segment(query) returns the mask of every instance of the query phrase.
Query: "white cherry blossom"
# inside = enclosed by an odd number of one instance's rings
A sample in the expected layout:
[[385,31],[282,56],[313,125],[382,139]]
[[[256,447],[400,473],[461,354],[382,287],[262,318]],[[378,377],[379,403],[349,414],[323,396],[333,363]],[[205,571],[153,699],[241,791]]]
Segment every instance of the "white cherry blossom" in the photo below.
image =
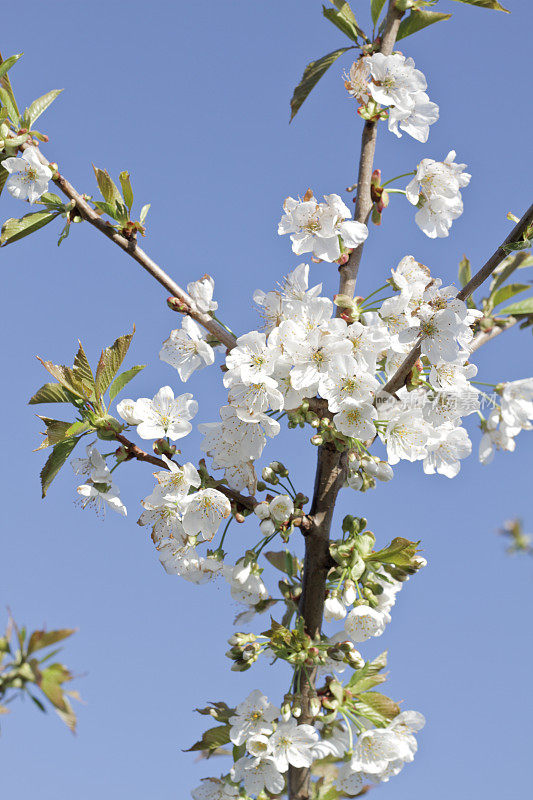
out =
[[286,772],[290,765],[300,768],[312,766],[313,758],[312,747],[318,740],[318,734],[313,726],[306,724],[298,725],[296,719],[290,718],[289,720],[280,722],[271,737],[271,757],[277,769],[281,772]]
[[363,440],[372,439],[375,434],[374,420],[377,419],[377,412],[373,405],[369,403],[358,403],[352,400],[346,399],[343,404],[340,412],[334,415],[333,420],[336,427],[340,432],[349,437]]
[[32,146],[25,149],[20,158],[10,157],[2,160],[2,167],[10,174],[5,183],[5,187],[14,198],[21,200],[27,200],[32,204],[38,201],[43,194],[48,191],[48,184],[53,174],[50,168],[41,163],[38,148]]
[[82,507],[85,508],[91,504],[95,509],[97,514],[104,514],[107,506],[122,516],[127,516],[127,511],[125,506],[119,496],[119,491],[115,484],[110,481],[103,482],[98,481],[85,483],[77,487],[77,492],[83,500],[81,502]]
[[383,632],[386,626],[386,620],[383,614],[369,606],[365,605],[361,605],[353,608],[345,619],[344,628],[346,635],[355,643],[363,642],[372,637],[380,636]]
[[144,439],[157,439],[167,436],[172,440],[177,440],[191,433],[192,427],[189,421],[194,417],[198,409],[198,405],[192,394],[187,393],[174,397],[174,393],[170,386],[163,386],[151,401],[149,398],[140,398],[135,403],[135,415],[142,420],[137,426],[137,434]]
[[472,450],[472,445],[467,432],[464,428],[460,427],[455,428],[449,423],[433,429],[427,445],[427,454],[423,462],[423,469],[426,474],[439,473],[453,479],[459,473],[460,467],[460,460],[469,456]]
[[206,366],[214,363],[214,350],[205,340],[205,334],[199,326],[191,317],[185,316],[182,322],[182,327],[171,332],[169,338],[165,341],[159,354],[159,358],[177,370],[181,380],[185,382],[189,379],[193,372]]
[[268,701],[268,699],[261,691],[256,689],[243,701],[236,706],[235,714],[229,718],[230,730],[230,740],[237,746],[244,744],[250,737],[259,734],[270,735],[274,729],[273,723],[279,716],[280,710]]
[[201,534],[204,541],[211,541],[215,535],[221,522],[231,515],[231,504],[228,498],[217,489],[207,488],[188,496],[185,512],[183,516],[183,526],[187,534],[192,536]]
[[232,776],[235,781],[242,781],[246,792],[250,795],[256,796],[265,789],[273,794],[277,795],[282,792],[285,785],[284,777],[276,767],[272,759],[256,757],[251,759],[244,756],[236,762],[232,771]]
[[218,303],[212,299],[214,290],[214,281],[212,277],[206,274],[200,279],[196,281],[188,283],[187,287],[187,291],[193,301],[194,306],[196,310],[202,313],[209,313],[218,309]]

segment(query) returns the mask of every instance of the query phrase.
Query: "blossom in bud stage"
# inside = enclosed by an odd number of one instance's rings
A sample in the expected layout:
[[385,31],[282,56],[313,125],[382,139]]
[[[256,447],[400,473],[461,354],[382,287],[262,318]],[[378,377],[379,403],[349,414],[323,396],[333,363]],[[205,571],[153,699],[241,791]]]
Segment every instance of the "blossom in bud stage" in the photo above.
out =
[[238,565],[235,567],[225,564],[223,568],[223,575],[230,585],[230,590],[232,598],[236,601],[250,607],[254,607],[260,602],[267,599],[269,595],[266,587],[260,576],[259,572],[254,570],[251,564],[247,575],[245,568]]
[[189,421],[197,413],[198,405],[189,392],[175,397],[171,387],[163,386],[151,401],[149,398],[140,398],[135,403],[135,416],[142,420],[137,426],[137,434],[144,439],[157,439],[167,437],[174,441],[187,435],[193,429]]
[[5,187],[14,198],[22,200],[27,200],[32,204],[39,200],[42,195],[48,190],[48,184],[53,174],[51,170],[40,162],[38,147],[27,147],[20,158],[12,157],[2,160],[2,167],[10,174],[5,183]]
[[276,530],[276,526],[273,520],[269,518],[262,520],[259,525],[261,534],[265,537],[272,535]]
[[202,779],[201,785],[191,792],[193,800],[232,800],[238,797],[239,793],[238,787],[232,785],[224,781],[214,778]]
[[357,470],[351,469],[349,468],[347,479],[347,485],[354,490],[358,491],[362,488],[363,484],[363,479]]
[[214,281],[212,277],[206,274],[199,280],[189,283],[187,287],[187,291],[193,301],[195,309],[201,313],[207,314],[218,309],[218,303],[213,301]]
[[385,629],[386,621],[382,613],[366,605],[361,605],[354,608],[348,615],[345,620],[344,629],[348,637],[355,643],[363,642],[372,637],[380,636]]
[[212,540],[222,520],[230,516],[231,512],[231,505],[229,499],[217,489],[207,488],[199,491],[187,497],[186,509],[182,520],[184,529],[188,535],[194,535],[201,534],[205,541]]
[[254,690],[246,699],[237,705],[235,714],[229,718],[230,730],[230,740],[237,746],[244,744],[251,737],[259,734],[264,735],[270,735],[274,729],[273,723],[279,716],[280,710],[268,701],[267,697],[259,690]]
[[244,757],[236,762],[232,772],[232,777],[234,781],[243,782],[246,793],[250,795],[257,796],[265,789],[271,793],[277,795],[282,792],[285,785],[285,780],[271,758],[265,758],[257,757],[251,759]]
[[205,340],[205,334],[195,321],[187,315],[182,321],[181,329],[173,330],[170,334],[169,338],[165,341],[159,354],[159,358],[177,370],[181,380],[185,382],[189,379],[193,372],[206,366],[214,363],[214,350]]
[[332,592],[326,599],[324,605],[324,617],[326,621],[341,620],[346,616],[346,608],[336,592]]
[[270,515],[270,507],[268,502],[264,501],[258,503],[254,508],[254,513],[262,520],[268,519]]
[[286,772],[290,765],[300,768],[310,767],[313,761],[312,747],[318,740],[318,734],[314,727],[306,724],[298,725],[296,719],[289,719],[288,721],[279,723],[270,740],[271,748],[271,757],[277,769],[281,772]]
[[363,403],[359,404],[351,400],[347,400],[343,403],[341,411],[334,415],[333,421],[338,431],[347,436],[363,440],[372,439],[375,434],[374,420],[377,419],[377,412],[373,405],[369,403]]
[[85,508],[90,504],[94,506],[97,513],[101,514],[105,513],[105,509],[107,505],[122,516],[127,516],[127,510],[120,498],[118,489],[111,481],[103,483],[98,482],[83,484],[77,487],[78,494],[83,498],[81,507]]
[[284,215],[279,223],[278,232],[281,235],[289,233],[293,244],[292,251],[299,255],[310,251],[317,258],[331,263],[341,256],[339,237],[345,247],[356,247],[367,239],[368,233],[366,225],[352,220],[350,211],[338,195],[334,194],[324,196],[324,202],[319,204],[312,194],[303,200],[296,200],[290,197],[284,203]]
[[287,495],[278,495],[269,504],[270,517],[276,522],[282,524],[287,523],[294,512],[294,504],[291,498]]
[[117,404],[116,410],[120,417],[129,425],[138,425],[142,422],[142,418],[138,417],[135,412],[135,401],[131,399],[124,399]]
[[351,580],[346,580],[344,584],[343,591],[343,602],[347,605],[353,605],[357,597],[356,588],[355,583]]

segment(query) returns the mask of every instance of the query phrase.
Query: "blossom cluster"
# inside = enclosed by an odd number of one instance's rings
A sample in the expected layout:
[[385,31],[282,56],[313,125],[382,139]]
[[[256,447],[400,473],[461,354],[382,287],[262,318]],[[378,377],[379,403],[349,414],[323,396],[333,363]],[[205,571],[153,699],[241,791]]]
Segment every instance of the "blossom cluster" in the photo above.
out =
[[406,188],[406,195],[409,202],[418,208],[415,218],[416,223],[428,237],[433,238],[448,236],[452,222],[463,213],[463,202],[460,190],[469,184],[472,175],[465,172],[466,164],[459,164],[455,163],[456,152],[452,149],[443,161],[439,162],[429,158],[425,158],[418,164],[415,176]]
[[480,461],[484,464],[490,463],[493,459],[497,449],[509,451],[514,451],[516,445],[515,438],[521,430],[533,430],[533,377],[506,383],[502,386],[500,406],[493,409],[487,420],[482,423],[483,435],[480,442],[479,453]]

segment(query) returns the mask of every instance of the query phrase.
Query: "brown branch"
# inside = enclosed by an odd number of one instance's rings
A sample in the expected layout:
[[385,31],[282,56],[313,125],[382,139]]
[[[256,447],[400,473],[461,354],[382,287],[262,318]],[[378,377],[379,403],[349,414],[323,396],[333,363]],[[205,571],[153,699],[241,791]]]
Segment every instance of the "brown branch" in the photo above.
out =
[[[361,223],[367,223],[372,209],[371,188],[371,183],[376,145],[378,122],[366,121],[364,127],[362,137],[354,215],[354,219]],[[356,281],[364,247],[364,242],[353,250],[346,264],[339,268],[340,278],[339,294],[354,296]],[[392,52],[403,13],[395,8],[392,1],[389,6],[380,52],[389,56]],[[341,309],[337,309],[337,315],[341,314]]]
[[[132,458],[149,463],[164,470],[168,470],[168,465],[161,459],[154,455],[148,453],[120,433],[114,432],[115,439],[122,444]],[[257,498],[250,496],[244,496],[226,486],[220,485],[216,488],[239,508],[243,508],[252,511],[258,503]]]
[[[195,310],[192,298],[143,250],[139,247],[134,239],[127,238],[116,231],[110,223],[104,220],[72,185],[68,180],[55,171],[54,182],[67,198],[73,201],[80,216],[117,245],[140,265],[174,297],[180,300],[186,307],[186,313],[207,330],[219,341],[231,350],[235,345],[235,337],[221,325],[209,315]],[[40,161],[47,166],[51,164],[39,150]],[[26,149],[30,144],[22,144],[21,149]]]
[[475,336],[469,349],[472,354],[475,351],[504,332],[513,327],[517,324],[519,320],[513,317],[509,317],[502,326],[496,326],[490,331],[485,332],[481,331]]
[[[341,453],[329,442],[319,448],[312,506],[308,518],[309,525],[305,538],[305,556],[299,612],[304,620],[307,632],[312,636],[320,632],[322,624],[327,575],[331,566],[329,547],[330,530],[337,496],[345,480],[347,469],[347,453]],[[370,186],[377,135],[377,123],[366,122],[363,130],[356,201],[354,215],[355,221],[367,222],[372,207]],[[340,275],[339,293],[353,296],[357,274],[363,251],[363,243],[353,250],[347,263],[339,269]],[[290,767],[289,772],[289,800],[307,800],[310,796],[311,769]],[[401,18],[404,14],[396,9],[394,0],[389,0],[385,29],[380,49],[386,56],[392,53]],[[316,671],[312,669],[311,674],[301,674],[300,700],[302,711],[299,722],[308,724],[313,722],[309,701],[315,692]]]
[[[532,204],[505,240],[491,256],[484,265],[463,288],[457,295],[457,299],[466,300],[483,283],[509,254],[507,246],[521,241],[524,233],[533,223],[533,206]],[[380,391],[394,394],[405,384],[413,367],[420,356],[421,350],[420,339],[409,353],[396,372]]]

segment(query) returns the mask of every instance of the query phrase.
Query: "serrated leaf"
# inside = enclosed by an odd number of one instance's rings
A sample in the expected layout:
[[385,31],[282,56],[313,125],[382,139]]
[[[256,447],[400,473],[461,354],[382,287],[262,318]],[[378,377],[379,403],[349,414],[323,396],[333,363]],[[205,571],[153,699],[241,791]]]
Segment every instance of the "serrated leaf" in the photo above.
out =
[[79,348],[74,360],[73,371],[74,375],[90,390],[94,390],[95,382],[94,376],[81,342],[78,339]]
[[290,122],[292,120],[314,87],[334,62],[349,49],[353,49],[353,47],[344,47],[330,53],[315,61],[308,64],[304,71],[302,78],[294,91],[293,96],[290,102],[291,112]]
[[123,170],[119,175],[123,196],[126,205],[130,211],[132,207],[133,203],[133,191],[131,185],[129,172]]
[[[0,86],[0,102],[5,108],[11,121],[15,127],[17,127],[20,119],[20,115],[13,96],[2,86]],[[7,75],[3,77],[7,79]]]
[[490,286],[490,292],[492,293],[504,283],[516,269],[522,269],[533,265],[533,255],[523,252],[519,252],[514,255],[508,256],[493,273],[493,279]]
[[36,451],[47,447],[56,445],[58,443],[74,436],[78,436],[93,428],[88,422],[83,421],[67,422],[41,417],[47,426],[47,430],[45,438]]
[[470,281],[471,277],[471,266],[470,261],[465,254],[459,264],[458,273],[458,280],[462,288]]
[[418,551],[418,546],[420,542],[412,542],[402,537],[396,537],[388,546],[365,557],[365,562],[377,562],[395,565],[399,567],[406,566],[410,566]]
[[371,14],[374,27],[377,23],[384,5],[386,0],[371,0]]
[[100,396],[106,391],[115,377],[128,351],[135,329],[131,333],[117,338],[111,347],[105,348],[102,352],[97,369],[95,382],[97,394]]
[[533,297],[531,297],[506,307],[498,312],[500,314],[508,314],[513,316],[528,315],[533,314]]
[[26,114],[26,115],[30,129],[36,120],[40,117],[45,110],[50,106],[63,90],[62,88],[57,90],[52,90],[44,95],[34,100],[28,108]]
[[56,365],[49,361],[45,361],[39,357],[36,357],[44,367],[61,385],[75,396],[81,399],[87,399],[83,385],[72,368],[62,365]]
[[397,41],[408,36],[413,34],[426,27],[437,22],[449,19],[453,15],[444,13],[413,9],[407,18],[403,19],[398,30]]
[[512,284],[506,284],[495,291],[490,297],[490,307],[493,308],[509,299],[519,293],[531,288],[531,284],[526,284],[514,283]]
[[399,705],[386,696],[377,692],[369,691],[359,695],[354,703],[354,709],[356,713],[364,717],[377,725],[385,726],[400,713],[400,709]]
[[456,0],[457,2],[461,2],[465,4],[469,4],[483,8],[491,10],[498,10],[502,11],[506,13],[511,13],[508,9],[504,8],[497,0]]
[[46,462],[40,474],[42,490],[42,499],[46,496],[48,489],[71,453],[79,440],[79,437],[74,437],[66,440],[55,445]]
[[72,397],[68,393],[60,384],[52,383],[46,383],[37,391],[29,401],[29,404],[52,403],[69,403],[72,401]]
[[200,751],[209,751],[214,750],[230,742],[230,725],[225,725],[223,726],[217,726],[209,729],[203,733],[202,738],[191,747],[183,752]]
[[93,163],[93,167],[98,185],[105,202],[114,207],[116,202],[122,203],[122,196],[106,169],[104,170],[95,167]]
[[31,636],[28,645],[28,654],[44,648],[63,640],[75,633],[75,629],[57,629],[59,630],[47,631],[34,631]]
[[113,400],[119,393],[146,365],[137,365],[126,371],[117,376],[117,377],[110,386],[109,393],[109,399]]
[[335,2],[336,10],[323,6],[323,15],[328,19],[340,30],[353,41],[356,43],[359,35],[364,36],[356,21],[356,19],[348,3],[346,2]]
[[30,213],[19,219],[11,218],[7,220],[2,227],[0,238],[0,246],[4,246],[10,243],[12,243],[29,235],[53,221],[58,216],[58,212],[44,211],[45,210]]

